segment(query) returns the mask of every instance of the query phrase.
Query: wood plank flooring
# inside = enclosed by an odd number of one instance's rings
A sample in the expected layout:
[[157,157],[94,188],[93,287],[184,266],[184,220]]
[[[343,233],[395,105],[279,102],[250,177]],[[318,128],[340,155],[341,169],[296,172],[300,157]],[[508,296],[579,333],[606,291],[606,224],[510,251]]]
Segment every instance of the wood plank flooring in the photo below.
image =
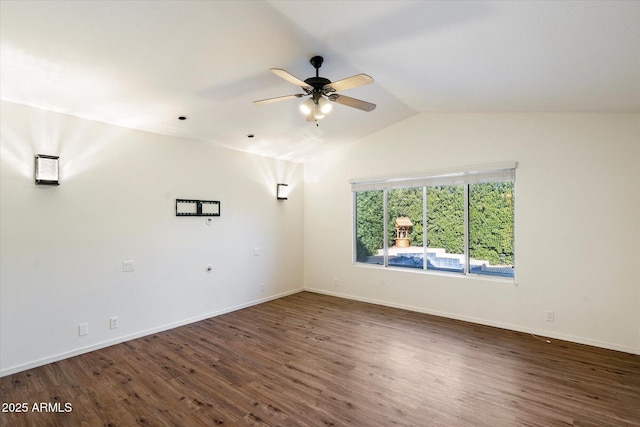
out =
[[[0,426],[339,426],[564,426],[640,426],[640,356],[554,340],[549,344],[530,335],[316,294],[304,292],[294,295],[44,366],[0,379],[0,395],[4,410],[11,403],[28,403],[27,413],[0,412]],[[33,404],[48,403],[42,412],[33,411]]]

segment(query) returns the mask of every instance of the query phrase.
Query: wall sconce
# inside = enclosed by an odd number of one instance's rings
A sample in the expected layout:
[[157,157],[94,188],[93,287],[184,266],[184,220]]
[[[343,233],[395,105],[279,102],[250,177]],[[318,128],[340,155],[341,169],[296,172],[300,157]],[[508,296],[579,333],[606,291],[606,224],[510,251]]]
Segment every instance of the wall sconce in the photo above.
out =
[[277,184],[277,199],[280,200],[287,200],[288,198],[289,189],[288,188],[288,184]]
[[39,154],[35,155],[35,183],[39,185],[59,185],[59,177],[58,156],[54,156]]

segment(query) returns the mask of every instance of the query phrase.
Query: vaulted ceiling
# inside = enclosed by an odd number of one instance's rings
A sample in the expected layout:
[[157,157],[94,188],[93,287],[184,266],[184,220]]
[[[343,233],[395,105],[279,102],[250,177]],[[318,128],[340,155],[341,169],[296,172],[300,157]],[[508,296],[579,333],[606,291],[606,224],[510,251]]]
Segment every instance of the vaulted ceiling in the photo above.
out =
[[[303,161],[325,150],[347,144],[416,114],[426,112],[538,112],[640,112],[640,1],[155,1],[5,1],[0,2],[0,99],[132,128],[176,136],[283,159]],[[307,122],[298,110],[301,98],[256,107],[251,101],[301,92],[299,88],[269,72],[269,68],[282,68],[302,80],[316,73],[308,59],[321,54],[325,60],[319,74],[333,81],[364,72],[374,78],[375,83],[347,90],[343,94],[375,103],[378,107],[370,113],[335,104],[333,111],[318,123]]]

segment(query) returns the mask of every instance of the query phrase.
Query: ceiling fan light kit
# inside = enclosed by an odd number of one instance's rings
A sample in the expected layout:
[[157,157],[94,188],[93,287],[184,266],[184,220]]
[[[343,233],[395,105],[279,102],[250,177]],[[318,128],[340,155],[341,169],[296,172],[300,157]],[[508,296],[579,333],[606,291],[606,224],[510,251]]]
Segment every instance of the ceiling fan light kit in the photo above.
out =
[[300,104],[300,111],[306,116],[312,113],[312,112],[315,108],[314,109],[315,106],[312,98],[310,98]]
[[332,102],[369,112],[376,108],[375,104],[335,93],[335,92],[372,83],[374,79],[364,73],[333,82],[326,78],[319,76],[319,69],[324,61],[322,56],[314,56],[309,61],[316,71],[315,77],[310,77],[303,81],[284,70],[275,68],[269,70],[276,75],[301,88],[306,93],[289,95],[254,101],[256,105],[271,103],[295,98],[310,97],[299,105],[300,111],[307,117],[307,121],[312,121],[316,122],[321,119],[332,110]]
[[318,100],[318,104],[319,108],[323,114],[327,114],[328,113],[332,110],[332,105],[326,98],[322,97]]

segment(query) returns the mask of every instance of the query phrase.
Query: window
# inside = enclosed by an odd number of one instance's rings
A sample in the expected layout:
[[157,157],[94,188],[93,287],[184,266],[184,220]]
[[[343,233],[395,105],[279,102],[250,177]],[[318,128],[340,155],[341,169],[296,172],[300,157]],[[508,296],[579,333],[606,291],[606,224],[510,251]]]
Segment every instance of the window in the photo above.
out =
[[515,274],[514,231],[514,195],[515,163],[475,167],[472,171],[447,171],[421,177],[351,181],[354,200],[355,262],[421,270],[514,278]]
[[356,257],[357,261],[375,264],[383,264],[384,234],[383,191],[365,191],[355,193],[356,207]]
[[388,228],[388,265],[415,268],[423,268],[423,235],[422,231],[423,225],[423,188],[405,188],[388,190],[387,204],[388,216],[387,220]]
[[514,231],[513,180],[469,185],[469,235],[470,273],[489,274],[500,276],[514,277]]
[[464,212],[464,185],[445,185],[426,188],[427,214],[427,270],[434,270],[464,273],[465,257]]

